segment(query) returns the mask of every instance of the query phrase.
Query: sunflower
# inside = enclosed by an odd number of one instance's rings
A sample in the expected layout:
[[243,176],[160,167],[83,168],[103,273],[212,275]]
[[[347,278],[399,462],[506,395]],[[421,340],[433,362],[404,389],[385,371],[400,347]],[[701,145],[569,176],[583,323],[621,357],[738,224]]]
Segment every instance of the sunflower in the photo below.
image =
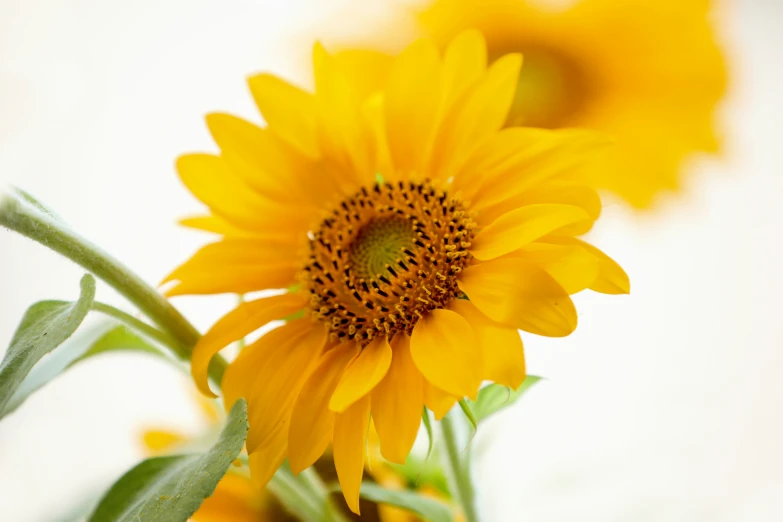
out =
[[[680,189],[683,161],[695,152],[718,153],[720,148],[714,122],[715,108],[726,90],[727,76],[724,58],[710,22],[709,0],[579,0],[560,7],[537,0],[436,0],[416,15],[418,30],[444,46],[463,29],[475,28],[486,36],[491,61],[510,52],[522,52],[526,58],[505,125],[551,128],[579,127],[599,130],[616,139],[616,146],[599,161],[589,163],[580,171],[581,179],[596,187],[614,192],[636,208],[650,208],[659,194]],[[347,60],[356,61],[358,75],[370,61],[377,70],[389,58],[358,50],[348,52]],[[366,83],[380,76],[370,69]]]
[[415,41],[393,61],[384,89],[369,94],[358,87],[342,65],[317,44],[314,51],[315,93],[308,92],[266,73],[249,78],[250,89],[267,124],[263,128],[226,114],[209,114],[206,122],[221,152],[181,156],[176,165],[183,183],[209,208],[209,214],[184,220],[185,224],[220,235],[169,275],[167,295],[233,293],[285,288],[280,294],[245,302],[217,322],[200,340],[192,355],[192,375],[201,392],[211,395],[206,372],[213,354],[274,320],[287,320],[244,348],[225,373],[221,388],[226,407],[242,396],[248,400],[250,429],[247,442],[251,472],[258,486],[265,484],[286,457],[295,473],[312,465],[331,443],[337,474],[349,507],[357,513],[368,425],[372,417],[384,458],[402,464],[416,439],[424,404],[440,418],[462,397],[475,397],[483,379],[517,388],[526,376],[520,330],[557,338],[572,333],[578,319],[570,294],[589,288],[604,293],[626,293],[630,287],[624,271],[601,251],[575,237],[589,230],[601,211],[596,191],[567,180],[571,169],[606,147],[605,140],[590,133],[503,127],[514,97],[522,57],[516,53],[499,58],[488,68],[485,40],[477,31],[468,31],[457,36],[441,56],[433,40]]

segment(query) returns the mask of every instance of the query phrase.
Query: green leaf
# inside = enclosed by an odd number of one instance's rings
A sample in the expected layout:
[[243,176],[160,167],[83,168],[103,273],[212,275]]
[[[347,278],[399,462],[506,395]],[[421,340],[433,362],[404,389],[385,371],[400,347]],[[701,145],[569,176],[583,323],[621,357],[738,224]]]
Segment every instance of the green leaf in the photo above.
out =
[[529,375],[516,391],[512,391],[507,387],[495,384],[488,385],[480,390],[476,401],[472,403],[472,409],[475,415],[476,422],[480,422],[497,412],[512,405],[531,387],[543,378]]
[[88,522],[185,522],[214,491],[218,483],[241,452],[248,431],[247,404],[243,398],[235,403],[228,416],[226,425],[217,441],[206,454],[160,457],[147,459],[122,476],[105,495]]
[[0,365],[0,419],[14,409],[7,406],[17,390],[35,364],[47,354],[59,346],[75,332],[89,311],[95,296],[95,279],[87,273],[81,280],[81,295],[75,303],[59,301],[42,301],[31,306],[25,314],[11,341],[10,345]]
[[163,358],[167,360],[171,360],[167,352],[138,335],[132,330],[124,325],[119,325],[107,332],[90,346],[70,364],[72,365],[85,360],[96,355],[110,352],[127,351],[148,353]]
[[112,352],[142,352],[160,357],[171,363],[182,366],[180,362],[173,359],[167,352],[138,335],[125,325],[118,325],[113,321],[105,321],[98,325],[81,329],[58,348],[36,364],[18,387],[3,411],[7,414],[18,408],[28,397],[53,380],[65,371],[78,363],[97,355]]
[[472,428],[470,439],[472,439],[476,432],[478,427],[478,422],[472,411],[471,407],[467,400],[462,399],[459,401],[459,405],[468,420],[471,424]]
[[391,490],[383,488],[377,484],[364,481],[361,487],[360,496],[373,502],[392,505],[416,514],[425,520],[431,522],[451,522],[455,519],[449,507],[443,503],[432,498],[426,497],[409,490]]

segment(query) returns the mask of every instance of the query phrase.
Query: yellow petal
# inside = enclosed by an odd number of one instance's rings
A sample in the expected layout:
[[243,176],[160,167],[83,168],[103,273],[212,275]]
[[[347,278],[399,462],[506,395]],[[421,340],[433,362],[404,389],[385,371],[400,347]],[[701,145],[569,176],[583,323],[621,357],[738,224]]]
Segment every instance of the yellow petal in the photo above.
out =
[[366,395],[381,381],[388,371],[392,358],[392,351],[385,336],[378,336],[360,351],[350,363],[346,369],[329,402],[329,408],[336,412],[342,412],[357,400]]
[[249,78],[248,83],[254,99],[269,127],[277,134],[308,156],[316,158],[319,154],[317,143],[317,129],[314,96],[270,74],[260,74]]
[[359,496],[364,466],[364,459],[365,447],[370,416],[370,397],[366,396],[356,402],[345,411],[336,415],[334,431],[333,452],[335,466],[341,488],[348,506],[353,513],[360,514],[359,505]]
[[264,445],[249,453],[248,457],[251,476],[253,484],[259,490],[265,488],[267,484],[285,459],[287,447],[287,438],[284,430],[278,430]]
[[253,229],[263,224],[264,210],[268,203],[245,182],[230,168],[229,164],[219,157],[207,154],[188,154],[178,158],[176,165],[180,178],[193,195],[209,207],[213,212],[239,227]]
[[349,341],[326,352],[319,361],[317,366],[302,388],[294,405],[289,432],[289,445],[288,456],[293,473],[298,473],[310,466],[322,455],[332,438],[335,415],[328,407],[328,402],[342,375],[345,368],[355,355],[359,346]]
[[362,118],[362,107],[365,100],[357,96],[350,83],[339,66],[320,44],[315,44],[313,55],[316,92],[316,109],[319,115],[319,143],[324,156],[339,167],[329,174],[342,177],[343,181],[357,185],[369,184],[374,178],[374,137],[367,122]]
[[238,176],[259,193],[271,200],[281,204],[290,204],[320,208],[337,189],[332,177],[324,176],[317,163],[311,158],[305,156],[269,129],[262,129],[239,118],[226,114],[214,113],[207,116],[207,124],[212,135],[221,150],[221,156]]
[[454,395],[475,397],[482,379],[483,365],[481,352],[476,343],[474,334],[468,322],[457,313],[443,309],[437,309],[430,312],[417,322],[411,336],[411,352],[414,363],[425,378],[436,386]]
[[148,430],[143,433],[143,444],[148,451],[153,454],[159,454],[170,450],[174,447],[188,440],[188,437],[178,433],[167,430]]
[[410,45],[397,57],[390,73],[384,99],[386,133],[393,163],[396,169],[402,172],[421,171],[425,164],[427,149],[433,135],[441,96],[440,73],[441,64],[437,49],[432,41],[423,39]]
[[558,204],[575,206],[580,208],[589,215],[590,219],[567,226],[557,230],[557,235],[580,235],[588,232],[600,215],[602,208],[602,203],[600,197],[595,189],[587,186],[555,181],[537,186],[518,195],[504,199],[493,205],[481,209],[478,216],[477,221],[480,225],[491,223],[500,216],[512,210],[523,206],[537,204]]
[[493,259],[518,249],[560,228],[576,223],[590,220],[590,216],[583,210],[577,206],[557,204],[533,204],[514,209],[501,216],[479,232],[474,238],[470,251],[475,258],[482,260]]
[[599,275],[589,287],[592,291],[608,294],[626,294],[630,293],[630,281],[628,275],[620,265],[598,248],[588,243],[575,238],[561,237],[549,237],[545,241],[563,245],[575,245],[585,249],[598,260]]
[[486,43],[484,37],[478,30],[468,30],[459,34],[447,47],[443,59],[443,74],[444,107],[448,108],[471,86],[480,79],[486,68],[487,58]]
[[436,420],[441,420],[454,406],[461,397],[452,395],[438,388],[425,379],[423,381],[423,398],[425,406],[434,414]]
[[193,294],[242,293],[273,288],[286,288],[292,284],[299,269],[298,254],[299,247],[293,244],[255,238],[225,238],[220,241],[204,246],[187,261],[166,277],[162,283],[177,281],[180,283],[165,292],[166,296]]
[[393,355],[391,365],[385,377],[372,391],[371,400],[372,417],[380,440],[381,453],[387,460],[400,464],[404,464],[417,436],[420,427],[423,403],[423,380],[411,357],[410,348],[410,339],[407,334],[402,333],[395,336],[391,344]]
[[388,76],[393,64],[394,59],[391,55],[371,50],[357,49],[335,52],[333,59],[360,98],[366,98],[383,89],[386,84]]
[[568,294],[572,295],[588,288],[594,284],[599,275],[599,263],[597,258],[586,249],[576,244],[571,245],[550,243],[559,240],[554,236],[550,236],[508,255],[523,260],[527,263],[537,266],[545,271],[561,285]]
[[542,269],[513,258],[504,258],[485,262],[469,267],[460,273],[459,287],[467,294],[471,302],[490,318],[500,323],[536,334],[553,337],[566,336],[573,332],[577,324],[577,317],[574,305],[567,293],[557,282]]
[[211,215],[205,215],[201,216],[194,216],[180,219],[179,224],[186,227],[217,234],[225,236],[243,236],[252,235],[253,232],[234,226],[227,221],[217,216]]
[[234,310],[223,317],[200,339],[193,350],[191,358],[191,373],[198,388],[207,396],[216,396],[209,390],[208,377],[208,366],[213,356],[231,343],[243,338],[271,321],[284,318],[304,308],[308,303],[306,294],[288,293],[280,295],[261,299],[241,304]]
[[248,399],[248,415],[250,427],[246,444],[249,452],[265,444],[268,438],[276,434],[277,430],[282,429],[287,440],[291,413],[296,399],[304,383],[314,368],[323,351],[326,340],[326,333],[321,324],[313,324],[309,319],[305,318],[287,324],[303,322],[299,326],[303,333],[296,337],[293,342],[283,343],[285,349],[276,351],[255,368],[256,374]]
[[224,522],[228,519],[232,522],[264,522],[268,501],[266,492],[260,490],[253,486],[251,479],[237,473],[229,472],[221,479],[212,495],[204,500],[196,512],[190,517],[189,522]]
[[484,367],[484,379],[515,389],[519,387],[526,377],[525,362],[522,341],[518,330],[500,324],[488,318],[472,303],[466,300],[456,299],[451,302],[448,308],[458,313],[469,322],[476,336],[476,341],[483,353]]
[[453,107],[440,126],[439,133],[433,151],[432,171],[437,178],[446,179],[455,174],[460,166],[483,143],[502,127],[505,120],[513,98],[522,61],[521,54],[508,54],[496,61],[489,69],[483,78],[462,97]]
[[604,154],[612,142],[605,136],[597,132],[569,130],[550,130],[518,127],[504,129],[494,135],[475,151],[461,169],[455,174],[454,189],[462,191],[465,198],[471,201],[474,209],[481,210],[530,190],[547,181],[567,176],[576,169]]

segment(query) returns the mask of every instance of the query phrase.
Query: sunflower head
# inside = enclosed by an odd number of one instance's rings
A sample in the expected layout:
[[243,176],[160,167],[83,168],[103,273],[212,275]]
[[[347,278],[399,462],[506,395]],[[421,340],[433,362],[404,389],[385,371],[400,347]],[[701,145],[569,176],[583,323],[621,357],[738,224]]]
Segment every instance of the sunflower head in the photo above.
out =
[[486,36],[491,61],[512,52],[523,52],[525,59],[506,125],[551,128],[593,128],[615,138],[617,143],[610,153],[579,170],[580,179],[600,189],[610,190],[637,208],[650,208],[661,193],[678,190],[684,161],[695,152],[717,153],[720,147],[714,119],[716,108],[726,90],[727,76],[725,59],[713,23],[712,2],[705,0],[583,0],[549,3],[536,0],[432,0],[416,17],[421,30],[445,47],[455,35],[468,28],[478,29]]
[[287,288],[279,294],[246,302],[218,321],[200,341],[193,352],[192,372],[199,389],[211,395],[206,372],[213,354],[275,320],[287,319],[244,349],[225,373],[221,388],[227,406],[240,397],[248,399],[250,430],[247,443],[252,474],[258,484],[265,484],[286,457],[296,472],[313,464],[331,442],[336,468],[349,507],[358,512],[365,444],[370,418],[378,434],[383,456],[403,464],[417,435],[424,405],[441,418],[460,398],[475,396],[483,379],[517,388],[526,377],[520,330],[556,337],[571,334],[578,320],[570,295],[589,288],[604,293],[626,293],[630,286],[623,270],[601,251],[576,237],[588,231],[600,213],[600,201],[594,189],[571,181],[570,172],[605,149],[606,140],[592,133],[504,127],[515,96],[522,58],[518,54],[502,56],[488,66],[485,39],[475,30],[457,36],[442,55],[431,40],[417,41],[396,58],[374,87],[355,81],[357,71],[315,46],[315,92],[304,91],[265,73],[250,79],[250,88],[267,124],[262,128],[229,115],[210,115],[207,122],[221,152],[183,156],[177,164],[182,181],[210,209],[207,215],[187,219],[185,224],[219,235],[169,276],[169,295],[231,293]]

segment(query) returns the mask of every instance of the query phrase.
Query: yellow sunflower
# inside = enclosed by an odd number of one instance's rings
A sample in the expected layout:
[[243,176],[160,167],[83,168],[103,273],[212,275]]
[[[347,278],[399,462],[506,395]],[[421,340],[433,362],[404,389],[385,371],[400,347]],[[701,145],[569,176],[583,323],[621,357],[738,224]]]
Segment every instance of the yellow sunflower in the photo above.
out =
[[250,89],[267,124],[262,128],[227,114],[208,115],[207,124],[221,152],[182,156],[176,164],[182,181],[211,211],[184,223],[221,235],[168,276],[168,295],[234,293],[286,288],[281,294],[246,302],[219,320],[194,348],[191,371],[200,390],[211,395],[206,371],[213,354],[273,320],[288,320],[246,347],[226,370],[221,389],[227,407],[240,397],[248,399],[250,429],[247,444],[251,473],[259,486],[265,484],[287,456],[295,473],[312,465],[331,443],[336,469],[348,506],[357,513],[367,431],[371,416],[379,436],[382,455],[392,462],[403,463],[416,438],[424,404],[440,418],[461,397],[474,397],[483,379],[517,388],[526,376],[520,330],[548,336],[566,336],[576,328],[577,314],[569,295],[587,288],[606,293],[625,293],[630,288],[626,274],[607,255],[575,237],[589,229],[601,210],[595,190],[567,181],[568,172],[606,144],[592,134],[523,128],[502,129],[513,100],[522,57],[512,53],[487,66],[486,44],[480,33],[471,30],[456,37],[441,56],[434,41],[416,41],[394,60],[384,89],[368,97],[319,44],[314,48],[315,93],[307,92],[266,73],[249,78]]
[[[581,127],[600,130],[616,139],[616,147],[600,161],[590,163],[580,172],[582,179],[599,188],[613,191],[636,208],[649,208],[661,192],[678,190],[683,161],[694,152],[717,153],[720,145],[715,130],[715,110],[726,89],[727,77],[725,62],[710,21],[710,0],[579,0],[567,3],[536,0],[436,0],[417,16],[419,31],[436,40],[442,48],[460,31],[474,27],[486,36],[491,61],[510,52],[521,52],[526,57],[506,124],[551,128]],[[353,52],[358,74],[368,70],[366,83],[380,76],[365,66],[369,60],[377,70],[388,59],[368,53]]]

